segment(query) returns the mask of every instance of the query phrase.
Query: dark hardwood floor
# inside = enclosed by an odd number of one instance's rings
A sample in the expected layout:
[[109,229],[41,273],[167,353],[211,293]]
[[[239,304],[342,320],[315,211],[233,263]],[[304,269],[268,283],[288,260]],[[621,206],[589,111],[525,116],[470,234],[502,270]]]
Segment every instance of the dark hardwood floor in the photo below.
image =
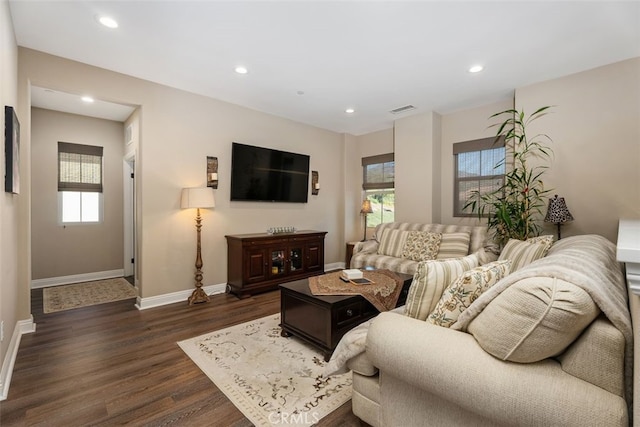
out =
[[[226,294],[212,296],[210,303],[188,306],[186,302],[140,311],[134,307],[134,300],[123,301],[49,314],[42,313],[42,290],[32,290],[32,308],[37,332],[22,337],[7,400],[0,402],[0,426],[55,426],[116,425],[245,426],[252,425],[183,352],[175,342],[278,312],[280,301],[279,290],[241,300]],[[352,414],[350,401],[320,421],[319,426],[361,426],[360,421]]]

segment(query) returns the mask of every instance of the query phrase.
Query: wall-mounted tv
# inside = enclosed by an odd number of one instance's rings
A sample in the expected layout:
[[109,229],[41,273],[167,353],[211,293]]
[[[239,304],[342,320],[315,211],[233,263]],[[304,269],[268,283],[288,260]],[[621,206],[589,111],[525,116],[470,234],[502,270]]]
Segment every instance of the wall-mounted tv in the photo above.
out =
[[257,201],[306,203],[308,199],[309,171],[310,156],[232,142],[231,186],[230,197],[231,201]]

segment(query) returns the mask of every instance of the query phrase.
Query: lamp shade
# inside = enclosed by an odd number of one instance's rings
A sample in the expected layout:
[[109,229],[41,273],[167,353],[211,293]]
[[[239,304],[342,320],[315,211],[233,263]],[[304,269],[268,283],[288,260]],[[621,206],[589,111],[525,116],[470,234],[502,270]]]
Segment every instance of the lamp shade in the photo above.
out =
[[573,216],[568,209],[566,205],[564,197],[559,197],[556,195],[551,199],[549,200],[548,209],[547,213],[543,221],[558,224],[562,224],[574,220]]
[[204,187],[202,188],[185,188],[182,190],[181,201],[181,208],[213,208],[215,204],[213,189],[209,187]]
[[372,207],[370,201],[367,199],[365,199],[362,204],[360,213],[365,214],[373,213]]

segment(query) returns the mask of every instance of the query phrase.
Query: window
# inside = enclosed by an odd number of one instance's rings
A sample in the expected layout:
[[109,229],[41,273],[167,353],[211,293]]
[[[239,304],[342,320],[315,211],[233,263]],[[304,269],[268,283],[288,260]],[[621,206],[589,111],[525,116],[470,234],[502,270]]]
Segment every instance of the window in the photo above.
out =
[[368,215],[367,220],[367,226],[374,227],[382,222],[394,222],[394,205],[395,201],[394,182],[395,171],[394,154],[390,153],[381,155],[362,158],[363,174],[363,189],[365,192],[365,198],[371,202],[373,213]]
[[102,165],[103,161],[103,147],[58,142],[58,184],[60,216],[62,223],[70,223],[99,222],[101,218],[102,207],[103,175]]
[[457,143],[453,145],[453,152],[455,161],[454,182],[454,216],[458,217],[478,215],[469,208],[464,209],[465,205],[470,198],[474,191],[485,193],[496,190],[501,187],[504,181],[505,167],[505,146],[503,138],[498,139],[492,137],[483,139]]

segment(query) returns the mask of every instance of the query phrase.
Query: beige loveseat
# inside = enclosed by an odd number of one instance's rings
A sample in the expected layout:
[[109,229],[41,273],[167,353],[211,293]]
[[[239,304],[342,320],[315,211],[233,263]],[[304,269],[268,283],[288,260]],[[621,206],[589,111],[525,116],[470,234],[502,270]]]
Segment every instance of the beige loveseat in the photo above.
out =
[[[501,425],[534,426],[629,426],[632,382],[632,333],[624,277],[615,258],[615,246],[603,237],[593,235],[566,238],[555,243],[546,256],[507,276],[475,300],[450,329],[409,317],[400,311],[382,313],[371,323],[366,336],[366,351],[351,359],[346,365],[353,371],[353,413],[372,426],[478,426]],[[585,328],[567,343],[558,345],[566,331],[576,327],[562,324],[562,316],[567,315],[579,324],[582,311],[591,313]],[[539,305],[541,301],[549,306],[537,319],[520,320],[529,307]],[[547,357],[540,359],[545,351],[552,353]]]
[[[411,274],[415,273],[417,261],[401,257],[402,247],[408,232],[416,231],[442,233],[444,239],[441,244],[437,259],[452,258],[476,253],[481,263],[489,262],[497,257],[498,249],[488,237],[487,226],[446,225],[440,224],[396,222],[377,224],[372,239],[357,243],[354,247],[349,268],[357,269],[368,267],[379,269],[386,269],[396,272]],[[385,246],[385,240],[391,243]]]

